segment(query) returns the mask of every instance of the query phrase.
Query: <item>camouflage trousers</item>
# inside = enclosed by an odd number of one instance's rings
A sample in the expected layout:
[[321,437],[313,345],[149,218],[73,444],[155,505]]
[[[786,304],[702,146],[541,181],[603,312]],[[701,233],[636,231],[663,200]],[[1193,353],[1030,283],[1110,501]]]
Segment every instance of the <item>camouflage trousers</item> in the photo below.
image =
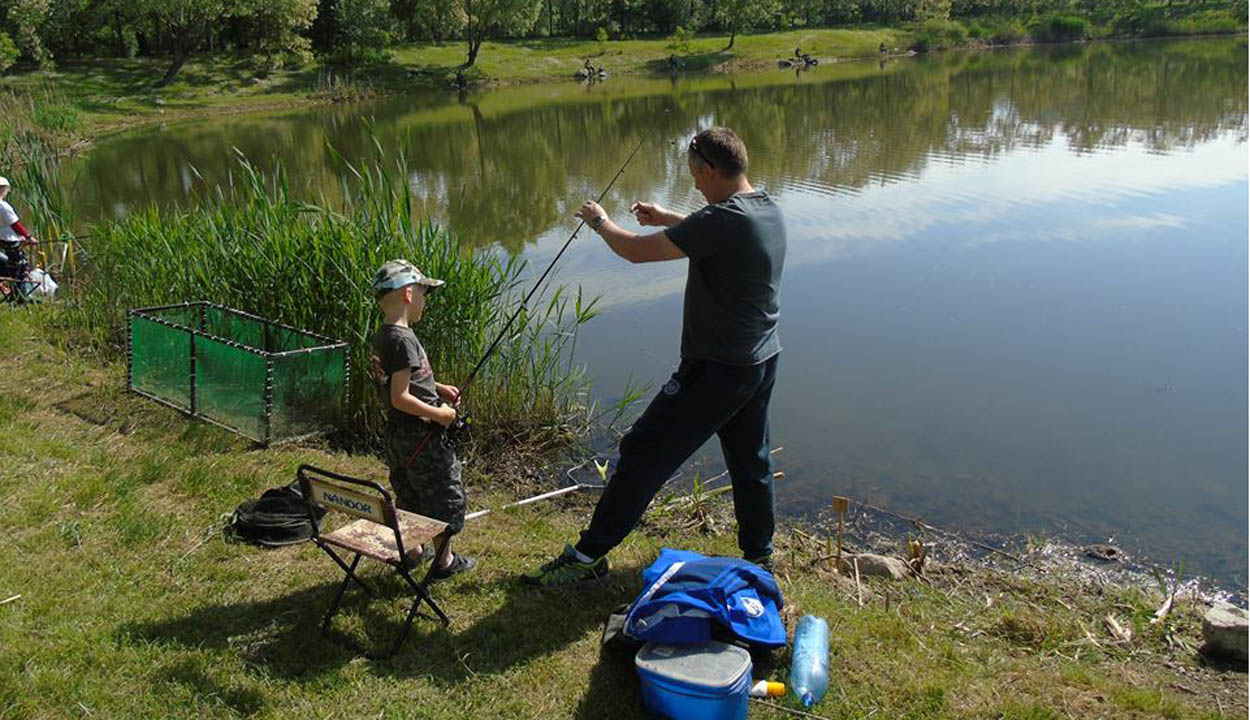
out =
[[465,522],[466,497],[461,478],[461,464],[445,431],[437,426],[433,436],[409,468],[403,467],[413,451],[423,440],[429,430],[425,427],[409,428],[387,428],[386,435],[387,464],[390,470],[389,480],[396,497],[396,504],[399,508],[448,523],[448,530],[453,534],[460,532]]

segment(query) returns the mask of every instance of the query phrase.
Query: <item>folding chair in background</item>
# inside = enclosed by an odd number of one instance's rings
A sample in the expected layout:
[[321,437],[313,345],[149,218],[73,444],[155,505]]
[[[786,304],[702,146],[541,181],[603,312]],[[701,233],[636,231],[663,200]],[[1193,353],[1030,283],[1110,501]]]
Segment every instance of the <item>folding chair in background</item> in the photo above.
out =
[[[348,585],[355,581],[370,597],[375,594],[355,573],[361,557],[368,557],[388,565],[407,582],[415,596],[402,629],[388,652],[384,654],[364,653],[370,658],[386,658],[399,650],[423,601],[429,605],[445,625],[449,624],[449,618],[430,596],[428,587],[434,567],[433,558],[422,580],[418,583],[409,572],[420,564],[424,545],[432,542],[436,559],[450,538],[446,533],[446,523],[396,508],[389,492],[379,484],[342,475],[304,464],[299,466],[297,476],[313,525],[312,541],[328,554],[346,574],[322,623],[322,634],[328,638],[332,619],[339,609]],[[320,534],[314,508],[314,502],[331,511],[341,512],[359,519],[327,534]],[[354,555],[349,564],[334,551],[336,547]]]

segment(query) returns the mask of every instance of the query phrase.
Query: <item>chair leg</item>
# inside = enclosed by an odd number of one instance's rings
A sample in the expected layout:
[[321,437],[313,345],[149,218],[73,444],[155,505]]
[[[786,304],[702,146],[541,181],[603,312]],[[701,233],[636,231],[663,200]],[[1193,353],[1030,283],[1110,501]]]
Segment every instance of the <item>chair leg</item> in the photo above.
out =
[[370,659],[382,659],[390,657],[397,653],[404,642],[418,612],[418,610],[423,598],[419,594],[414,600],[406,617],[404,624],[390,648],[385,654],[376,656],[370,655]]
[[358,564],[361,556],[356,554],[349,568],[335,553],[323,547],[345,571],[345,576],[328,611],[323,620],[321,629],[322,635],[328,637],[332,619],[339,609],[347,587],[354,580],[359,583],[359,579],[355,577],[354,571]]
[[[350,647],[361,652],[369,659],[383,659],[388,658],[398,652],[406,638],[423,602],[430,606],[445,626],[450,624],[449,618],[428,592],[428,587],[436,563],[432,560],[421,582],[417,582],[406,567],[401,566],[394,568],[409,585],[415,596],[404,623],[396,639],[386,653],[374,653],[366,651],[353,643],[345,643]],[[359,553],[355,554],[350,565],[343,561],[335,552],[325,545],[318,544],[343,570],[345,575],[334,600],[323,621],[321,629],[323,636],[330,637],[329,633],[331,621],[339,609],[347,588],[354,581],[372,597],[375,593],[356,575],[355,570],[362,556]],[[436,544],[434,558],[438,558],[450,540],[449,536],[439,538]]]
[[445,626],[450,624],[449,618],[433,599],[428,590],[428,572],[427,579],[419,583],[415,581],[405,568],[398,571],[409,584],[416,596],[411,614],[415,614],[421,603],[423,601],[431,607]]
[[356,582],[365,592],[371,596],[375,594],[370,587],[363,582],[354,572],[361,556],[357,553],[353,562],[350,567],[335,553],[326,545],[319,545],[344,571],[348,578]]
[[450,624],[449,618],[435,602],[429,594],[428,589],[435,567],[435,563],[451,540],[451,535],[444,534],[440,536],[436,544],[433,558],[430,563],[425,575],[420,583],[412,583],[411,577],[407,577],[410,583],[421,597],[437,614],[445,626]]

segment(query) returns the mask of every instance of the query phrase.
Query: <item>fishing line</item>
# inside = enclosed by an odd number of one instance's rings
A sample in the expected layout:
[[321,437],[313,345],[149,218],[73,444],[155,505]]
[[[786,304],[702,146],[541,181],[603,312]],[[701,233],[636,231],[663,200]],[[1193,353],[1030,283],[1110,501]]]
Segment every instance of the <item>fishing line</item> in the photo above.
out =
[[[586,224],[586,220],[582,219],[523,299],[502,329],[473,368],[461,387],[459,397],[462,398],[474,381],[477,375],[505,337],[518,317],[526,308],[529,302],[538,291],[547,277]],[[601,202],[625,170],[643,144],[644,140],[640,140],[595,202]],[[431,440],[438,428],[435,424],[425,435],[405,462],[404,467],[409,468]]]

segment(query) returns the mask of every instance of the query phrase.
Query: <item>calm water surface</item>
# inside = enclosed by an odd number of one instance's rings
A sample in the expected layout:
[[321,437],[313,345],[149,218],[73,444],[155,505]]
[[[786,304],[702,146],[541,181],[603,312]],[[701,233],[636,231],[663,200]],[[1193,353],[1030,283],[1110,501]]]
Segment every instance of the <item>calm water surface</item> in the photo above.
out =
[[[229,182],[234,148],[254,159],[280,158],[303,193],[338,198],[341,159],[355,163],[373,154],[373,136],[392,158],[404,154],[421,209],[470,238],[546,264],[574,226],[570,213],[602,186],[640,139],[645,145],[604,205],[633,228],[624,208],[634,199],[650,199],[687,212],[702,205],[687,176],[682,147],[696,129],[716,123],[737,128],[750,146],[752,179],[779,199],[789,221],[790,243],[782,300],[783,359],[773,406],[773,444],[785,446],[778,503],[791,514],[816,513],[835,491],[944,524],[990,533],[1058,533],[1078,542],[1113,538],[1129,551],[1244,586],[1247,561],[1247,55],[1245,38],[1068,47],[823,66],[798,76],[780,71],[736,78],[612,80],[602,85],[521,88],[463,97],[409,97],[365,105],[171,127],[112,139],[66,169],[72,195],[90,215],[117,216],[138,205],[190,203],[214,183]],[[605,313],[588,327],[577,348],[602,398],[617,397],[629,378],[658,387],[676,365],[684,262],[631,267],[587,233],[562,261],[558,279],[602,295]],[[714,442],[702,451],[702,466],[717,471],[719,450]]]

